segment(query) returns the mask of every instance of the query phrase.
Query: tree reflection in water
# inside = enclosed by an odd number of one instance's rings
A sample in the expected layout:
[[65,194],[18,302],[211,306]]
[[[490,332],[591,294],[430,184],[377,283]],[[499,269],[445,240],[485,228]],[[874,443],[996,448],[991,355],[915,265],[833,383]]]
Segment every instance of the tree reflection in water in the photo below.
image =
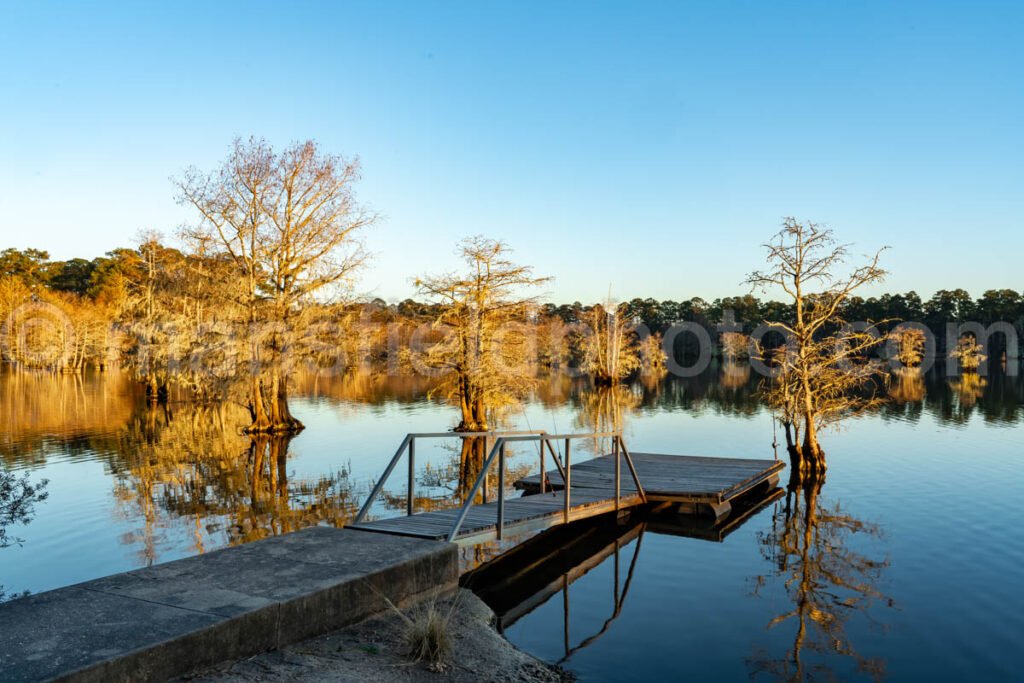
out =
[[851,658],[858,671],[878,681],[885,677],[884,659],[866,657],[857,652],[846,631],[847,622],[858,612],[865,613],[876,600],[892,607],[892,601],[875,588],[890,561],[874,559],[854,549],[853,536],[862,535],[878,539],[882,533],[879,526],[856,519],[837,504],[826,504],[820,497],[824,478],[790,482],[784,503],[777,504],[770,530],[759,535],[763,555],[773,566],[772,573],[757,577],[756,593],[773,581],[780,581],[793,609],[776,616],[767,626],[774,629],[789,624],[793,629],[793,643],[783,656],[774,658],[764,651],[759,651],[748,661],[754,680],[762,674],[777,680],[792,681],[836,680],[840,677],[831,669],[835,655]]
[[949,387],[955,392],[958,402],[958,412],[963,415],[968,416],[978,401],[984,397],[987,380],[974,373],[964,373],[956,379],[949,381]]
[[750,381],[752,374],[751,366],[747,363],[743,363],[732,361],[727,361],[722,365],[719,383],[723,388],[733,390],[741,390],[749,386]]
[[[101,461],[112,478],[124,543],[139,551],[141,565],[319,523],[343,524],[358,507],[347,468],[324,471],[298,481],[288,470],[288,443],[253,440],[238,433],[239,424],[249,418],[239,406],[174,402],[151,408],[130,376],[115,369],[72,376],[0,371],[0,461],[11,470],[31,468],[44,477],[50,464]],[[586,380],[556,373],[543,377],[527,407],[555,415],[559,424],[528,424],[519,413],[507,416],[509,428],[588,429],[628,428],[632,414],[656,415],[677,412],[695,416],[754,417],[765,411],[757,392],[759,378],[755,372],[745,384],[740,381],[747,372],[713,364],[706,373],[686,378],[667,377],[660,383],[643,380],[613,388],[595,389]],[[976,419],[1000,426],[1017,426],[1024,417],[1024,375],[1008,376],[994,363],[985,383],[961,378],[951,383],[941,367],[899,381],[900,397],[877,409],[880,419],[956,426]],[[339,375],[308,373],[298,376],[295,396],[303,396],[308,405],[356,421],[360,428],[389,429],[370,419],[376,407],[415,405],[434,411],[434,403],[425,397],[433,380],[379,372]],[[415,502],[418,510],[459,504],[482,464],[487,444],[450,442],[451,457],[429,471],[420,466]],[[508,484],[517,479],[518,468],[537,468],[535,445],[510,449]],[[46,533],[106,533],[106,525],[91,518],[79,529]],[[406,494],[403,477],[387,501],[396,511],[404,508]],[[496,467],[488,477],[488,492],[493,501],[497,476]],[[446,419],[448,408],[436,404],[438,421]],[[102,497],[83,482],[83,494]]]
[[122,543],[139,546],[140,563],[148,566],[157,562],[169,530],[179,530],[185,520],[194,539],[191,551],[203,553],[210,538],[219,536],[214,545],[237,544],[294,531],[323,522],[341,526],[356,514],[358,503],[346,468],[312,480],[291,480],[287,471],[290,435],[241,435],[240,428],[247,416],[228,405],[183,405],[177,406],[153,406],[135,413],[126,426],[111,438],[109,464],[116,478],[115,495],[124,519],[142,522],[142,527],[122,535]]
[[[10,471],[0,462],[0,550],[13,545],[21,545],[22,540],[14,536],[7,530],[14,525],[27,525],[33,518],[36,504],[44,501],[48,495],[45,490],[47,483],[46,479],[33,483],[27,475],[19,476]],[[28,593],[15,593],[8,596],[2,584],[0,587],[0,602],[21,597]]]
[[[414,508],[418,512],[445,509],[462,505],[465,501],[480,473],[487,456],[493,446],[494,440],[488,437],[478,436],[461,438],[458,443],[442,446],[450,451],[449,459],[439,466],[428,462],[417,480],[418,488]],[[513,483],[531,472],[531,467],[536,465],[536,456],[530,458],[530,449],[537,449],[536,444],[508,444],[506,450],[506,496],[515,495]],[[474,505],[497,500],[498,469],[495,462],[488,472],[484,483],[474,501]],[[385,501],[388,509],[405,510],[407,491],[399,493],[385,491]],[[515,457],[521,454],[527,456],[525,460],[517,462]]]
[[889,395],[897,404],[916,403],[923,401],[926,395],[926,389],[924,377],[919,368],[902,368],[894,372],[894,377],[889,386]]
[[[418,489],[414,504],[415,512],[421,512],[451,508],[462,504],[480,473],[487,453],[489,440],[485,437],[465,437],[454,443],[441,445],[449,452],[449,457],[439,465],[427,462],[417,480]],[[393,492],[385,490],[384,497],[386,506],[393,510],[405,510],[408,491]],[[488,475],[488,483],[496,479],[496,471]],[[477,495],[476,503],[483,502],[484,491]]]
[[[624,383],[608,386],[597,386],[580,390],[578,397],[578,411],[575,421],[575,427],[583,432],[602,433],[617,431],[623,431],[628,417],[641,405],[643,395]],[[590,439],[588,445],[594,455],[611,453],[611,437]]]

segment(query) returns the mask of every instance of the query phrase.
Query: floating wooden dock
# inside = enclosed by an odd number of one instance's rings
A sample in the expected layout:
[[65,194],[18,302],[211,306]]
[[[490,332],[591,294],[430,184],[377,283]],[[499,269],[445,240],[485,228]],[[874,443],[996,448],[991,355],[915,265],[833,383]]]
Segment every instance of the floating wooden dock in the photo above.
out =
[[[444,433],[408,434],[349,529],[463,543],[474,543],[534,531],[644,505],[675,506],[680,513],[708,513],[718,520],[730,514],[732,501],[759,487],[772,488],[778,481],[778,473],[786,466],[781,461],[683,456],[644,453],[630,454],[619,432],[595,434],[552,435],[541,433],[484,433],[497,439],[462,507],[418,513],[412,508],[416,438],[469,437],[478,435]],[[366,521],[367,512],[400,458],[408,452],[408,506],[406,516]],[[524,493],[522,497],[510,498],[505,495],[505,443],[519,441],[538,441],[542,473],[514,482]],[[613,441],[613,453],[576,463],[570,461],[572,439],[610,437]],[[473,505],[483,486],[486,501],[486,475],[495,463],[498,469],[497,500]],[[547,472],[543,464],[546,450],[558,468]],[[552,444],[564,440],[564,462]]]
[[[648,501],[654,503],[675,503],[684,505],[682,512],[700,512],[703,508],[713,513],[716,518],[724,517],[731,508],[731,501],[768,482],[773,486],[778,482],[779,473],[786,465],[781,461],[654,454],[633,452],[632,457]],[[612,491],[614,487],[615,468],[614,455],[605,455],[572,466],[571,484],[574,491]],[[526,477],[516,482],[515,487],[531,494],[540,490],[540,474]],[[546,473],[548,487],[556,490],[564,489],[564,481],[559,471],[553,470]],[[621,483],[622,494],[636,494],[636,487],[627,479]]]

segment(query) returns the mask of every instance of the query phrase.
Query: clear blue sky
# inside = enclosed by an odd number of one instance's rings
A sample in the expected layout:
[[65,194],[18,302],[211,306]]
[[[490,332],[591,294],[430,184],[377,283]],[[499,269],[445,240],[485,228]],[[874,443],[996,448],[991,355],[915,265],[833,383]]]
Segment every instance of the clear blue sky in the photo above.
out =
[[869,2],[529,2],[117,3],[0,2],[0,246],[47,248],[55,258],[90,257],[132,242],[141,227],[172,233],[189,215],[176,205],[169,178],[191,164],[210,169],[224,156],[234,136],[262,135],[277,145],[313,137],[331,151],[361,156],[365,172],[359,195],[386,218],[367,240],[376,257],[359,287],[389,299],[411,294],[410,276],[454,267],[453,245],[462,236],[479,232],[510,241],[519,259],[554,277],[549,298],[564,301],[641,296],[682,299],[745,293],[739,282],[763,260],[759,247],[786,214],[824,222],[864,250],[890,244],[888,290],[930,294],[938,288],[1024,288],[1019,264],[1024,238],[1024,2]]

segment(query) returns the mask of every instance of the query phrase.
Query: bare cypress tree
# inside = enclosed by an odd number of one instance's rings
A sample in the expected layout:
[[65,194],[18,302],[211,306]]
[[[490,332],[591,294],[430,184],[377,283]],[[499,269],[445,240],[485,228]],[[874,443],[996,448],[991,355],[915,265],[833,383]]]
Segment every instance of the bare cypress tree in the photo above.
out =
[[793,300],[795,313],[793,322],[767,321],[770,325],[783,333],[789,341],[789,351],[777,355],[780,375],[769,397],[779,407],[794,468],[802,473],[822,473],[826,470],[825,456],[818,439],[819,429],[871,404],[877,399],[856,394],[881,372],[878,364],[864,362],[863,356],[880,341],[867,330],[855,330],[842,319],[842,306],[854,290],[883,279],[886,273],[879,265],[881,250],[864,264],[841,276],[838,272],[847,259],[849,246],[837,244],[832,231],[810,222],[802,223],[788,216],[773,241],[767,244],[769,269],[752,273],[746,282],[757,288],[766,289],[779,288]]
[[186,238],[198,244],[214,245],[236,265],[245,282],[238,301],[246,311],[244,356],[250,368],[248,380],[248,403],[252,419],[249,432],[284,432],[302,429],[301,423],[291,415],[288,405],[288,376],[294,365],[293,343],[302,306],[330,290],[339,291],[367,258],[358,237],[361,229],[373,224],[378,217],[357,204],[352,190],[359,177],[358,161],[320,152],[313,140],[295,144],[278,154],[266,141],[252,138],[247,141],[236,140],[229,158],[216,170],[208,174],[190,168],[178,183],[181,202],[198,209],[200,223],[185,230]]
[[529,338],[517,328],[517,323],[522,323],[535,299],[522,293],[524,289],[537,287],[550,279],[534,276],[531,267],[514,264],[508,258],[509,247],[502,242],[477,236],[463,240],[459,252],[468,267],[466,274],[448,274],[420,278],[416,282],[420,292],[443,306],[434,326],[447,332],[445,338],[429,348],[425,354],[425,361],[429,366],[446,371],[439,390],[459,403],[462,417],[458,427],[459,431],[486,431],[489,425],[488,412],[516,400],[533,385],[533,379],[523,369],[524,364],[531,362]]
[[622,307],[608,300],[603,304],[595,305],[587,316],[586,322],[590,325],[589,333],[581,340],[584,370],[593,377],[595,384],[605,386],[617,384],[641,365],[641,359],[637,337],[631,326],[624,318]]

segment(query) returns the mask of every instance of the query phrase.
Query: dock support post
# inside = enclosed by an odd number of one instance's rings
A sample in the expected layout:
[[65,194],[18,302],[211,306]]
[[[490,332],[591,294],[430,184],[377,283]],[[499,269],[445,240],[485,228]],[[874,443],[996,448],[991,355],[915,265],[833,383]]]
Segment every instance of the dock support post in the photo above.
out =
[[503,532],[504,512],[504,504],[505,498],[504,494],[505,486],[505,444],[503,440],[499,447],[498,466],[499,466],[498,479],[498,500],[497,513],[496,536],[498,540],[502,539]]
[[564,523],[569,524],[570,514],[571,466],[570,454],[571,444],[571,439],[565,438],[565,464],[564,481],[565,485],[564,510]]
[[415,469],[415,438],[409,439],[408,452],[408,482],[407,515],[411,517],[414,513],[414,493],[415,481],[414,477]]

